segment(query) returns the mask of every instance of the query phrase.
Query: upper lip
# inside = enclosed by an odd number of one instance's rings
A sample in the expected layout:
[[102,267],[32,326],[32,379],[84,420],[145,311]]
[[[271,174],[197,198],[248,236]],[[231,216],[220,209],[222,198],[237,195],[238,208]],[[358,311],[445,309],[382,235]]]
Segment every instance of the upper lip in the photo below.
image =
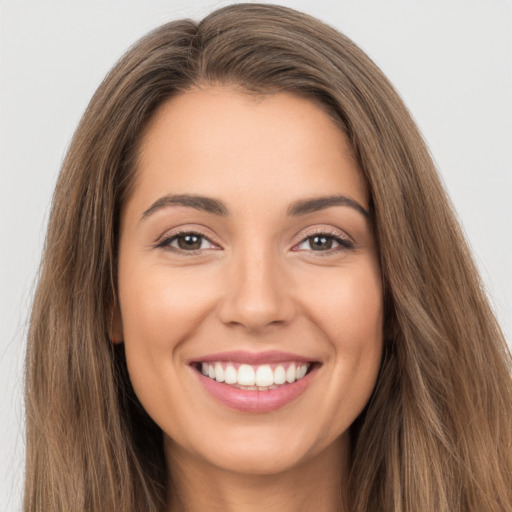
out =
[[253,365],[264,364],[268,364],[293,361],[296,362],[310,362],[315,361],[311,358],[309,358],[292,353],[277,351],[251,352],[238,350],[240,351],[232,351],[209,354],[190,360],[189,364],[193,364],[203,362],[230,362]]

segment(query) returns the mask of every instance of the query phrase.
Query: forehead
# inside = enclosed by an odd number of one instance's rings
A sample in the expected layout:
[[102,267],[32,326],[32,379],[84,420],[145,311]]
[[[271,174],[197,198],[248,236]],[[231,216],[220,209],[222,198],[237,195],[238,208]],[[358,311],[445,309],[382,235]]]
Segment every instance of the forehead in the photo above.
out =
[[135,193],[147,203],[155,200],[158,194],[193,193],[220,196],[235,203],[242,202],[248,207],[252,200],[274,203],[305,196],[345,193],[368,207],[367,189],[347,137],[323,108],[311,101],[286,92],[255,98],[230,87],[213,87],[204,89],[194,89],[170,99],[159,108],[143,135],[140,146],[135,187]]

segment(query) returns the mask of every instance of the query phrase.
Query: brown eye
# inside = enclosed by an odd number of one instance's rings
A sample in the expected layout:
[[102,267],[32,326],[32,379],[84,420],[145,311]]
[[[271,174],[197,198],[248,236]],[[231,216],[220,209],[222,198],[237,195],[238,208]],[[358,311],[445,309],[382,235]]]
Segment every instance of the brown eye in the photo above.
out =
[[180,232],[167,237],[156,246],[158,247],[170,250],[176,252],[187,252],[192,253],[206,249],[217,248],[214,244],[202,234],[194,232]]
[[332,248],[334,240],[333,237],[324,235],[316,235],[308,238],[312,250],[317,251],[327,250]]
[[194,234],[183,234],[176,237],[177,242],[180,249],[185,250],[197,250],[201,248],[202,242],[202,237],[198,235]]
[[310,252],[315,252],[319,255],[330,255],[340,251],[352,249],[354,246],[352,242],[337,233],[336,234],[327,232],[320,231],[309,235],[298,244],[294,250]]

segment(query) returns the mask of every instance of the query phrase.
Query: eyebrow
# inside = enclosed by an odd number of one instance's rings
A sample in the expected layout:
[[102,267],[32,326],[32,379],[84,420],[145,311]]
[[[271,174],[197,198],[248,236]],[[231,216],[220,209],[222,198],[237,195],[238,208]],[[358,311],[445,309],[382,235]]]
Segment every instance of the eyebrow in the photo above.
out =
[[[225,203],[220,200],[209,197],[191,194],[165,195],[155,201],[142,215],[141,219],[142,221],[161,209],[171,206],[183,206],[225,217],[230,215],[229,210]],[[370,212],[356,201],[348,197],[341,195],[331,195],[298,200],[290,204],[287,210],[287,216],[295,217],[329,208],[335,206],[344,206],[349,207],[359,212],[365,217],[370,219]]]

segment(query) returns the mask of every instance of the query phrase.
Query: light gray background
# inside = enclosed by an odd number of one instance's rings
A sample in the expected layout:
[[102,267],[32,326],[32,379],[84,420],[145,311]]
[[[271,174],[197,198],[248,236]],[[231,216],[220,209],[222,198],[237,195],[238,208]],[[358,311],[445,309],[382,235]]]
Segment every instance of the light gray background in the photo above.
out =
[[[23,356],[27,318],[53,188],[62,158],[85,106],[104,75],[130,44],[154,27],[174,18],[190,17],[197,19],[228,2],[192,1],[0,0],[0,326],[0,512],[20,511],[23,462],[23,420],[22,387]],[[466,232],[509,342],[512,338],[512,0],[391,0],[281,1],[321,18],[353,38],[380,66],[399,90],[424,134]]]

